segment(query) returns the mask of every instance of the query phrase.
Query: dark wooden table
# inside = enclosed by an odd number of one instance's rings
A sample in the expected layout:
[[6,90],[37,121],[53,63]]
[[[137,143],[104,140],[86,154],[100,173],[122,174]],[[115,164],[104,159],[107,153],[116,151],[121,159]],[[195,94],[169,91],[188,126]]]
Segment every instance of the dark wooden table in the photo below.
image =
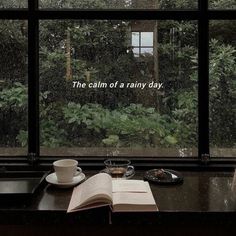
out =
[[[234,171],[216,172],[209,171],[203,172],[199,172],[182,172],[184,176],[184,181],[183,185],[169,186],[150,185],[160,212],[150,213],[111,213],[108,207],[67,214],[66,211],[71,197],[72,189],[59,189],[46,184],[44,188],[31,202],[0,204],[0,235],[49,235],[55,234],[60,235],[77,235],[139,235],[144,235],[144,234],[157,235],[175,235],[224,235],[228,234],[236,235],[236,187],[233,179]],[[143,178],[144,171],[137,171],[134,178],[139,179]],[[85,171],[86,176],[90,176],[96,173],[95,171]]]

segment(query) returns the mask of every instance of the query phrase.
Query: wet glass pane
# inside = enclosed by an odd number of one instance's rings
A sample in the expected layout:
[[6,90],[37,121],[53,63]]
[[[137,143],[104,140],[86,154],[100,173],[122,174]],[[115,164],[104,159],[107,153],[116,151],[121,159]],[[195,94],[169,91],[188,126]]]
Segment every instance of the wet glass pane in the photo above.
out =
[[68,8],[91,9],[196,9],[197,7],[197,0],[175,0],[171,1],[167,0],[76,0],[78,1],[72,0],[66,0],[62,1],[54,0],[40,0],[40,7],[43,8]]
[[28,1],[26,0],[0,0],[0,9],[3,8],[26,8],[28,4]]
[[209,8],[214,9],[236,9],[236,1],[234,0],[209,0]]
[[26,153],[27,140],[28,136],[27,129],[27,21],[0,20],[0,155],[25,155]]
[[[197,156],[197,58],[197,23],[192,21],[135,21],[113,20],[67,20],[57,21],[51,20],[45,21],[41,20],[40,25],[40,107],[41,155],[77,156],[105,156],[180,157]],[[143,41],[151,46],[143,47],[137,38],[143,33]]]
[[236,140],[236,104],[235,100],[236,88],[236,21],[225,21],[211,21],[210,24],[210,147],[211,147],[210,151],[212,156],[217,157],[236,157],[236,146],[235,148]]

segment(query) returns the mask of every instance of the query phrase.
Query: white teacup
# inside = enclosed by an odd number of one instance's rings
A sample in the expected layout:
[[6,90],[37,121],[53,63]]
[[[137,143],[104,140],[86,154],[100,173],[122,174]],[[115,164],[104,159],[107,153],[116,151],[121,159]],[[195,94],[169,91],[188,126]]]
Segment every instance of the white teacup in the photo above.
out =
[[74,177],[78,175],[82,172],[82,170],[79,166],[78,168],[78,163],[76,160],[70,159],[64,159],[60,160],[53,162],[53,166],[57,177],[57,181],[63,183],[67,183],[72,182]]

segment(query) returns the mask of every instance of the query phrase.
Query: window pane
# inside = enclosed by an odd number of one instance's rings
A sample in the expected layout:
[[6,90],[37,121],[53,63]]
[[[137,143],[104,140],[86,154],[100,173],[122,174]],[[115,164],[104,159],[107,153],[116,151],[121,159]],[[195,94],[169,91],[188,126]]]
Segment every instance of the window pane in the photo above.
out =
[[141,32],[141,46],[147,47],[151,46],[149,47],[153,47],[153,32]]
[[235,97],[236,91],[236,21],[225,21],[210,21],[210,37],[211,35],[210,44],[210,135],[211,155],[215,157],[236,157],[236,123],[235,125],[236,115]]
[[0,20],[0,93],[0,155],[25,155],[28,135],[27,132],[27,22],[23,21],[4,20]]
[[69,8],[92,9],[110,9],[108,8],[115,9],[186,9],[186,8],[190,9],[197,8],[197,0],[186,0],[182,1],[172,0],[173,1],[165,0],[159,0],[161,1],[153,0],[85,0],[76,0],[78,1],[72,0],[59,1],[57,0],[40,0],[40,7],[45,8]]
[[[71,20],[57,21],[51,20],[49,21],[40,21],[40,83],[41,155],[56,155],[111,156],[147,156],[151,157],[176,156],[197,156],[197,45],[197,22],[175,21],[153,21],[87,20]],[[153,47],[132,47],[132,32],[150,32],[153,36]]]
[[153,55],[153,48],[141,48],[141,54],[148,54]]
[[214,9],[236,9],[236,1],[234,0],[209,0],[209,8]]
[[139,57],[140,55],[140,48],[133,48],[132,50],[135,57]]
[[132,45],[133,47],[138,46],[139,48],[140,44],[140,32],[132,32]]
[[0,0],[0,8],[26,8],[28,4],[27,2],[29,1],[26,0]]

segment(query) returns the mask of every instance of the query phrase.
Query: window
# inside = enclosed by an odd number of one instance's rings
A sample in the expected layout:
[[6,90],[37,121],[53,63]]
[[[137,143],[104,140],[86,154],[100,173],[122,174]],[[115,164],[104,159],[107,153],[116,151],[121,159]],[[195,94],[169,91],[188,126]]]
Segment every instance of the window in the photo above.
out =
[[0,8],[26,8],[27,6],[27,0],[0,0]]
[[27,69],[27,21],[11,20],[0,20],[0,49],[1,53],[0,62],[0,131],[0,155],[26,155],[27,151],[23,147],[27,147]]
[[100,1],[92,0],[81,1],[69,0],[63,1],[53,0],[47,1],[49,0],[40,0],[40,7],[43,8],[65,8],[92,9],[196,9],[197,7],[197,0],[186,0],[182,1],[174,0],[171,1],[167,0],[163,1],[153,0],[98,0]]
[[62,1],[44,0],[16,1],[0,1],[0,43],[2,55],[0,59],[0,156],[25,155],[28,147],[28,155],[53,156],[77,156],[94,157],[115,156],[147,158],[159,158],[196,159],[208,155],[219,158],[235,157],[234,115],[235,73],[235,1],[208,0],[188,1],[177,0],[173,1],[135,0],[66,0]]
[[132,32],[132,44],[133,52],[135,56],[135,57],[139,57],[141,55],[145,55],[150,54],[148,55],[153,55],[153,32]]
[[[197,157],[197,81],[195,77],[197,70],[197,24],[193,21],[165,21],[161,22],[151,21],[97,20],[66,20],[58,21],[50,20],[46,21],[42,20],[40,24],[40,109],[41,155],[48,155],[54,153],[69,156],[73,153],[79,153],[84,156],[91,156],[91,154],[99,156],[115,155],[130,156],[137,155],[145,157],[160,156],[188,156]],[[175,34],[175,41],[170,34],[172,27],[182,28],[183,34]],[[132,29],[148,30],[152,28],[153,32],[143,32],[133,33]],[[156,45],[153,45],[155,31]],[[132,50],[130,50],[130,38],[132,42]],[[188,62],[195,58],[195,62]],[[136,49],[139,53],[135,54]]]
[[233,0],[209,0],[209,7],[212,9],[236,9],[236,2]]
[[231,158],[236,156],[235,139],[236,141],[236,126],[235,122],[236,112],[235,105],[236,77],[235,63],[236,61],[236,21],[215,20],[210,22],[210,89],[210,148],[211,156],[218,157],[229,157]]

